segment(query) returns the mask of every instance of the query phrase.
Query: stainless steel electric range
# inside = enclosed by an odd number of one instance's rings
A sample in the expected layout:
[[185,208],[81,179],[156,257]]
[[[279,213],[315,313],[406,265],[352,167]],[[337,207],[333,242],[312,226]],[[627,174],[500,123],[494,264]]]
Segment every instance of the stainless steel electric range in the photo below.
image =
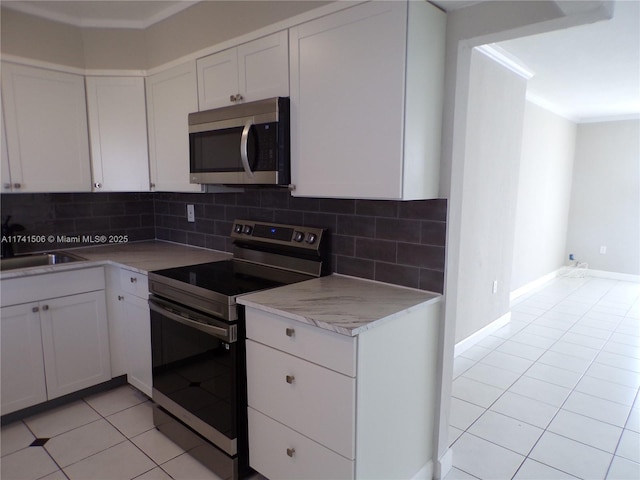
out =
[[327,235],[323,229],[243,220],[236,220],[232,226],[233,256],[231,260],[160,270],[149,274],[151,320],[154,423],[158,429],[185,449],[223,479],[238,479],[249,473],[248,456],[244,308],[236,303],[236,298],[241,295],[319,277],[327,270],[323,237]]

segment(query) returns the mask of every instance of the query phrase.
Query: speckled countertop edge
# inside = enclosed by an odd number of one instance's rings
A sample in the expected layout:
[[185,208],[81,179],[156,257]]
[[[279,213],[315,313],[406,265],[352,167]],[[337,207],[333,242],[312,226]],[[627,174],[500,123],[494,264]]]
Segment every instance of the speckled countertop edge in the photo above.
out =
[[238,297],[238,303],[264,311],[349,336],[355,336],[367,330],[391,321],[399,316],[441,301],[443,296],[436,293],[336,274],[329,276]]

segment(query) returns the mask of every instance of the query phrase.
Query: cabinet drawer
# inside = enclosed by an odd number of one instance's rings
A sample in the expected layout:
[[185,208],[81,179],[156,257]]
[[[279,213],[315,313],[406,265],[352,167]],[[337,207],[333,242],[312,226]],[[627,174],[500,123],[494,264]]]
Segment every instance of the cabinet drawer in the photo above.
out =
[[124,269],[120,269],[120,284],[123,292],[145,299],[148,297],[148,279],[147,275]]
[[355,422],[355,379],[335,372],[253,341],[247,340],[247,369],[248,405],[348,458],[353,459],[355,454],[354,440]]
[[325,330],[320,328],[251,308],[247,307],[246,312],[247,334],[248,338],[326,367],[349,376],[355,377],[356,371],[356,338]]
[[72,295],[105,289],[105,279],[104,268],[100,266],[90,268],[57,272],[39,275],[31,275],[23,277],[7,279],[1,281],[2,297],[2,306],[6,306]]
[[309,479],[339,479],[343,480],[353,478],[354,472],[354,462],[345,458],[249,407],[248,412],[250,466],[267,477],[273,479],[294,479],[298,480]]

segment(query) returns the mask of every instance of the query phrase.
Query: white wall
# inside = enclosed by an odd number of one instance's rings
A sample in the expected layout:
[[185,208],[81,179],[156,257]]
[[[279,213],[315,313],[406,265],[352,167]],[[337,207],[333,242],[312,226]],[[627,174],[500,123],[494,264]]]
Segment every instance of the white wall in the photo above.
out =
[[[521,148],[522,125],[525,104],[526,80],[475,49],[472,54],[467,129],[465,168],[463,182],[460,275],[460,288],[465,297],[460,299],[456,327],[456,342],[461,341],[510,311],[509,292],[514,233],[516,194]],[[494,280],[498,282],[497,293],[492,293]]]
[[511,292],[546,275],[555,271],[567,263],[566,243],[577,124],[527,101],[525,111],[517,199],[514,248],[511,283]]
[[2,37],[0,43],[1,53],[79,68],[90,69],[143,70],[153,68],[187,55],[330,3],[326,1],[300,0],[281,1],[209,1],[201,2],[145,29],[109,28],[81,28],[40,18],[3,7],[0,16]]
[[[588,263],[590,269],[636,275],[640,275],[640,120],[582,124],[578,127],[567,244],[567,253],[573,253],[578,261]],[[606,246],[606,254],[600,254],[600,246]]]

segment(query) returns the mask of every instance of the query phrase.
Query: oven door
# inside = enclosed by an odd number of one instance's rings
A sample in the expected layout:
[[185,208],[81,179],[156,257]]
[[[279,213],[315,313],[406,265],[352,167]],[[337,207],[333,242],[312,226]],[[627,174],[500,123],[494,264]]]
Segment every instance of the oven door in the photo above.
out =
[[151,311],[151,334],[152,348],[153,400],[158,404],[229,455],[237,455],[238,407],[237,403],[238,359],[237,324],[231,324],[175,303],[151,296],[149,303]]

